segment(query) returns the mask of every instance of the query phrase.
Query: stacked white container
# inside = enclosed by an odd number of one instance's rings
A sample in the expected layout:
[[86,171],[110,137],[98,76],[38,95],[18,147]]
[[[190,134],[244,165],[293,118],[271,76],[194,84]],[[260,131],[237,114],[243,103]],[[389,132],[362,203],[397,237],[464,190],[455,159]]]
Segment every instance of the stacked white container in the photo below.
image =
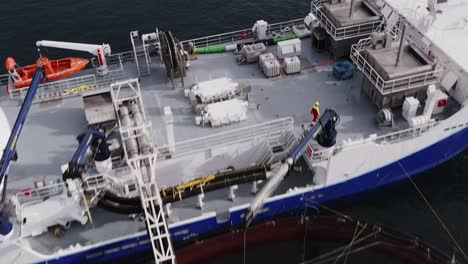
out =
[[287,58],[285,57],[300,56],[301,54],[301,40],[299,39],[293,39],[289,40],[278,42],[277,47],[277,54],[280,59]]
[[301,64],[300,59],[296,56],[292,57],[289,57],[284,59],[284,67],[286,74],[290,74],[299,73],[301,69]]
[[259,60],[259,65],[266,77],[271,77],[278,76],[280,73],[280,64],[277,58],[271,53],[268,53],[260,55]]

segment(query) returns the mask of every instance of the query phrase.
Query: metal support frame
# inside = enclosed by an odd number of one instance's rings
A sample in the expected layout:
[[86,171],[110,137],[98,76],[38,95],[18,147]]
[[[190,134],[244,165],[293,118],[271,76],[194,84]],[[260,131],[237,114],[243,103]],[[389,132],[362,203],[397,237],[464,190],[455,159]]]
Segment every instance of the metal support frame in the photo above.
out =
[[[163,205],[156,179],[155,170],[157,152],[153,140],[152,125],[148,120],[147,122],[138,79],[133,79],[125,81],[118,82],[111,85],[111,94],[116,112],[122,104],[126,102],[138,103],[145,123],[141,125],[132,125],[128,127],[123,127],[119,116],[118,122],[125,155],[127,163],[138,183],[141,201],[144,211],[146,224],[153,250],[156,263],[175,263],[175,258],[166,221]],[[141,150],[138,155],[131,158],[128,153],[125,142],[130,139],[137,139],[143,135],[147,135],[151,147],[148,153],[143,153]]]

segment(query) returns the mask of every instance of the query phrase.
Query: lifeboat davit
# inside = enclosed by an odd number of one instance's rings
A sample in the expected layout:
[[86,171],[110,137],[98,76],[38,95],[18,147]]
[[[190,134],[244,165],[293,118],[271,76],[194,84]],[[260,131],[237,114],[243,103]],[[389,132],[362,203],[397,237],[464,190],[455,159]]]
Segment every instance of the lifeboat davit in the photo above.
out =
[[77,73],[84,69],[89,63],[90,61],[87,59],[73,57],[65,58],[57,60],[50,60],[46,57],[42,57],[37,60],[35,65],[30,65],[22,67],[17,67],[14,58],[8,57],[5,63],[6,68],[8,72],[16,71],[18,77],[14,77],[13,80],[14,86],[17,88],[27,87],[30,85],[35,72],[38,66],[44,65],[46,77],[44,81],[47,82],[55,81],[72,75]]

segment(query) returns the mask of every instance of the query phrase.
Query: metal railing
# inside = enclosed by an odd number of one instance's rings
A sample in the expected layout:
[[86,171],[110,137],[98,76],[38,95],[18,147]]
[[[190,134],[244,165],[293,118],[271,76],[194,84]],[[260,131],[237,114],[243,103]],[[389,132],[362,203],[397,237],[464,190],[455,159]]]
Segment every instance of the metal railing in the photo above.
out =
[[255,125],[228,131],[195,139],[189,140],[175,144],[175,152],[171,154],[169,146],[162,146],[157,148],[158,159],[163,159],[167,156],[175,157],[187,155],[209,149],[221,145],[237,144],[238,143],[251,141],[256,138],[261,139],[265,139],[273,141],[275,138],[279,139],[283,134],[285,130],[293,132],[293,124],[294,120],[292,117],[288,117]]
[[383,143],[392,143],[411,138],[418,136],[428,131],[432,128],[440,124],[438,123],[440,122],[434,121],[427,124],[420,126],[403,130],[396,132],[387,134],[374,138],[373,141],[380,144]]
[[19,192],[15,195],[17,204],[16,207],[16,211],[17,219],[22,219],[21,213],[24,207],[25,206],[31,203],[34,203],[38,201],[42,201],[53,196],[57,196],[62,194],[66,189],[65,183],[60,183],[48,185],[44,187],[27,189]]
[[259,146],[257,146],[255,154],[253,156],[254,158],[252,159],[253,163],[253,164],[257,165],[266,164],[270,163],[271,160],[273,160],[274,156],[273,152],[272,152],[270,144],[269,145],[268,141],[263,141],[263,143]]
[[[80,95],[84,92],[104,87],[113,82],[130,78],[129,74],[120,68],[116,70],[109,71],[108,75],[100,77],[93,74],[62,80],[54,82],[41,84],[35,96],[34,103],[37,103],[63,99]],[[26,95],[28,87],[17,89],[10,89],[10,99],[17,100],[23,100]]]
[[324,0],[313,0],[311,3],[311,11],[317,18],[322,27],[326,29],[327,33],[336,41],[341,40],[358,37],[367,37],[373,32],[377,30],[381,27],[382,21],[367,22],[355,25],[350,26],[338,27],[338,29],[322,11],[323,5]]
[[[109,74],[103,77],[92,74],[71,78],[61,80],[53,82],[41,84],[38,89],[34,102],[35,103],[43,102],[67,98],[80,95],[84,92],[102,87],[112,82],[118,81],[132,77],[124,71],[123,64],[129,62],[134,62],[133,52],[129,51],[111,55],[108,59],[108,65],[118,65],[120,68],[109,71]],[[15,100],[23,100],[29,87],[15,89],[11,79],[8,74],[0,75],[0,85],[9,85],[9,98]]]
[[122,65],[127,62],[134,62],[135,60],[135,58],[132,51],[125,51],[127,52],[116,53],[118,54],[113,54],[109,57],[107,62],[108,62],[109,65]]
[[425,86],[437,83],[439,80],[438,78],[443,69],[440,65],[436,64],[434,70],[422,73],[415,74],[391,80],[384,80],[382,77],[364,57],[362,54],[366,48],[371,46],[371,38],[361,39],[357,44],[352,45],[351,50],[351,58],[358,68],[368,79],[383,95]]
[[[418,136],[429,131],[434,127],[440,124],[436,121],[433,121],[427,124],[390,133],[375,137],[376,136],[372,136],[366,139],[362,139],[358,140],[345,142],[341,144],[335,146],[333,150],[325,149],[313,152],[312,155],[307,157],[311,163],[321,162],[330,158],[334,155],[348,148],[356,147],[363,144],[367,142],[374,142],[378,144],[395,143],[403,140],[407,140]],[[312,147],[312,145],[309,146]]]
[[100,191],[105,189],[108,188],[109,184],[106,176],[102,174],[93,174],[95,175],[90,175],[86,177],[83,181],[83,185],[85,190],[88,191],[93,191],[96,195]]
[[[232,43],[243,40],[247,33],[248,37],[246,40],[252,40],[252,28],[240,30],[225,33],[186,40],[182,41],[181,44],[183,45],[184,49],[188,49],[188,43],[193,43],[197,47],[204,47],[228,43]],[[267,32],[270,36],[272,32],[281,33],[283,34],[291,31],[293,26],[305,23],[304,22],[304,18],[300,18],[283,22],[275,23],[269,25]]]
[[0,86],[8,85],[9,81],[9,74],[4,74],[0,75]]

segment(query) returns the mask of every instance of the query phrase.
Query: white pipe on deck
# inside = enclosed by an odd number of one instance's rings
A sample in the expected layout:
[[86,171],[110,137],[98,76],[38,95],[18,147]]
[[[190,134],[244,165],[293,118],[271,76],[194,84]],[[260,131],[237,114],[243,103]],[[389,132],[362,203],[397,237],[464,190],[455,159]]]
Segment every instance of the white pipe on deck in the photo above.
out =
[[293,163],[293,158],[288,158],[285,163],[281,164],[279,170],[272,176],[261,190],[250,204],[248,212],[245,217],[247,225],[248,226],[258,213],[259,210],[263,205],[266,199],[269,198],[278,187],[288,172],[290,167]]

